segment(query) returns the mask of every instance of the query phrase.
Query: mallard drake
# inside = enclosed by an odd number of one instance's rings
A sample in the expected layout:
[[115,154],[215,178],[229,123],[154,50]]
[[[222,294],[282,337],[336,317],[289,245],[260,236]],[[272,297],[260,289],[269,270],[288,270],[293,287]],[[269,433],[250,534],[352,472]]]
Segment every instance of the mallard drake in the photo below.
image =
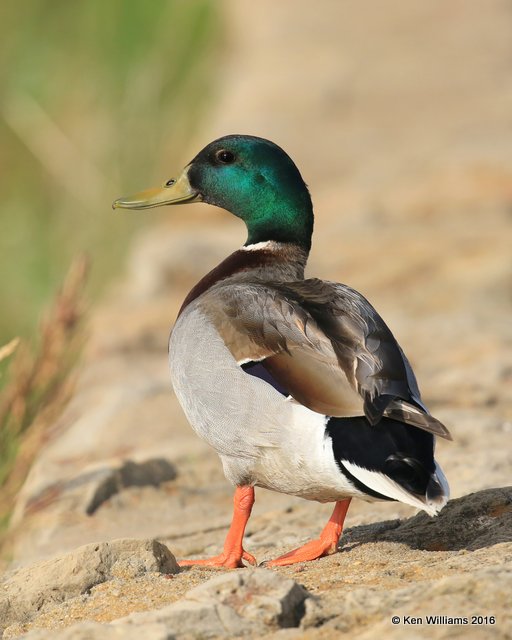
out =
[[163,187],[116,200],[113,207],[137,209],[202,201],[225,209],[246,222],[248,241],[195,284],[183,303],[169,340],[170,371],[175,392],[193,429],[219,453],[226,477],[236,486],[233,518],[221,555],[203,560],[183,560],[182,565],[196,564],[240,567],[243,560],[255,565],[256,559],[242,548],[243,535],[254,501],[254,486],[313,500],[336,503],[332,516],[318,538],[265,564],[275,566],[313,560],[336,551],[350,500],[355,497],[368,501],[400,501],[434,515],[448,502],[448,481],[434,458],[435,436],[451,439],[448,429],[430,414],[421,399],[415,375],[396,339],[372,305],[358,292],[346,285],[304,276],[313,230],[313,209],[309,191],[294,162],[279,146],[263,138],[232,134],[209,143],[185,168],[178,178],[167,181]]

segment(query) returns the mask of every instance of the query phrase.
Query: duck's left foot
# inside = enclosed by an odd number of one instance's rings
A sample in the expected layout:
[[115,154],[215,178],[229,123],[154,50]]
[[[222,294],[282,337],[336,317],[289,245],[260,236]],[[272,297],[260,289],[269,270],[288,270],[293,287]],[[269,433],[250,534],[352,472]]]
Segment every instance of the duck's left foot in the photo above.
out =
[[330,555],[336,552],[338,543],[343,529],[343,524],[351,499],[348,499],[337,502],[331,518],[321,533],[319,538],[311,541],[302,546],[283,555],[273,560],[264,563],[266,567],[284,566],[296,563],[314,560],[324,556]]
[[266,567],[284,566],[296,563],[314,560],[327,555],[330,555],[336,552],[338,540],[326,540],[321,538],[313,540],[302,546],[274,559],[264,563]]

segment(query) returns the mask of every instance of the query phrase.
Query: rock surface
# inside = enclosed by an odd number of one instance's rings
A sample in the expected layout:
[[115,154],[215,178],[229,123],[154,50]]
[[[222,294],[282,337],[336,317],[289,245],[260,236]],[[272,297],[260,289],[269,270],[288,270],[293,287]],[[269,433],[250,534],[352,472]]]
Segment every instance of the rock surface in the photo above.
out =
[[180,572],[174,557],[165,546],[154,540],[135,540],[126,539],[86,545],[71,553],[5,574],[2,578],[0,604],[0,629],[14,622],[24,623],[54,605],[87,593],[95,586],[116,579],[131,580],[149,572],[172,574]]
[[[350,508],[341,553],[306,565],[276,570],[273,575],[294,580],[310,592],[299,628],[264,627],[268,638],[510,637],[509,589],[512,580],[510,488],[512,416],[511,315],[512,247],[512,141],[511,10],[504,0],[480,0],[470,3],[388,1],[381,9],[353,1],[324,0],[321,10],[311,11],[311,2],[284,3],[225,0],[228,40],[216,114],[210,115],[207,129],[183,153],[184,162],[214,136],[240,131],[271,138],[293,155],[310,187],[317,214],[309,274],[349,283],[371,300],[389,324],[413,363],[427,406],[453,431],[454,443],[439,442],[436,454],[451,484],[453,500],[435,520],[400,504],[356,503]],[[191,432],[170,390],[166,358],[168,330],[188,289],[244,239],[240,221],[203,205],[188,207],[186,216],[175,215],[136,240],[125,279],[96,312],[76,394],[42,450],[19,497],[12,529],[12,566],[28,568],[90,543],[101,543],[121,537],[157,539],[179,557],[218,553],[230,519],[232,495],[215,454]],[[191,606],[190,589],[218,578],[216,572],[195,567],[167,579],[152,571],[133,577],[111,576],[85,593],[69,590],[35,614],[29,590],[5,636],[90,638],[173,637],[160,611]],[[261,561],[276,556],[318,534],[330,513],[330,507],[260,491],[247,531],[246,548]],[[406,625],[402,616],[473,615],[496,616],[488,625]],[[166,471],[143,483],[122,481],[128,461],[145,470],[157,459]],[[141,622],[112,622],[132,614]],[[392,625],[391,615],[400,615],[400,625]],[[246,618],[230,605],[231,616]]]
[[[164,607],[145,612],[133,613],[126,617],[118,619],[110,625],[93,625],[88,628],[81,624],[72,626],[53,637],[76,638],[99,632],[114,636],[121,631],[129,635],[136,631],[145,637],[161,637],[192,637],[208,638],[254,634],[260,636],[271,630],[282,628],[298,627],[305,613],[305,601],[309,596],[305,589],[292,580],[265,569],[248,569],[220,575],[192,589],[179,601]],[[55,619],[66,619],[65,607],[54,607],[53,615]],[[48,609],[48,599],[53,597],[50,591],[42,589],[39,605],[46,598],[44,606]],[[44,637],[44,631],[35,629],[25,636],[32,638]],[[5,637],[13,637],[13,633],[20,630],[20,624],[7,629]],[[71,589],[69,599],[77,602]],[[44,564],[34,570],[44,572]],[[33,614],[38,609],[34,605]]]
[[259,636],[272,629],[298,627],[305,613],[305,601],[308,595],[305,589],[292,580],[285,578],[265,569],[249,569],[218,576],[189,591],[183,599],[176,603],[158,611],[133,614],[124,619],[117,620],[116,624],[141,626],[156,622],[163,623],[170,632],[177,637],[191,635],[202,637],[234,636],[252,634]]
[[[392,629],[391,615],[399,616],[401,622],[410,618],[422,618],[426,629],[438,628],[428,624],[427,616],[449,616],[468,619],[467,627],[496,630],[505,638],[512,622],[512,614],[508,606],[512,567],[512,487],[479,492],[452,501],[436,519],[420,514],[406,520],[389,520],[347,529],[343,537],[340,553],[311,564],[274,571],[253,568],[227,572],[202,568],[185,569],[178,573],[173,556],[164,545],[153,541],[124,540],[84,547],[53,561],[45,561],[14,572],[4,579],[0,613],[6,627],[4,638],[14,638],[25,632],[27,638],[43,638],[48,629],[64,628],[55,638],[115,637],[121,627],[129,638],[136,628],[143,637],[210,638],[243,635],[258,638],[285,628],[308,637],[368,637],[378,629]],[[474,615],[488,618],[487,625],[470,625]],[[86,626],[77,620],[94,620],[99,624]]]

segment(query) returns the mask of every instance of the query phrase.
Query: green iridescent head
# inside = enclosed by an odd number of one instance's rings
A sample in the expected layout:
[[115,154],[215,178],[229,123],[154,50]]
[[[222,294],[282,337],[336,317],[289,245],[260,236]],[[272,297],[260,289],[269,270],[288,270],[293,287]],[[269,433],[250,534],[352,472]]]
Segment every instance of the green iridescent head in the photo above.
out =
[[200,200],[224,208],[244,221],[248,230],[247,245],[269,240],[296,243],[309,251],[313,226],[313,213],[311,199],[307,188],[297,168],[291,159],[280,147],[265,139],[242,135],[230,135],[216,140],[205,147],[191,162],[176,180],[170,180],[160,189],[147,191],[128,198],[121,198],[114,203],[114,207],[135,208],[146,208],[169,204],[176,204]]

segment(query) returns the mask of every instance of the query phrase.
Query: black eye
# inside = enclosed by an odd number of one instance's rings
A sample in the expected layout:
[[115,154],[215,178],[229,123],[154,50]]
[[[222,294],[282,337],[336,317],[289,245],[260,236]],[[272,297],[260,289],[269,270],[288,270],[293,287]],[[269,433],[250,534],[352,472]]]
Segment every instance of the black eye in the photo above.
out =
[[176,180],[174,179],[169,179],[165,184],[166,187],[170,187],[174,185],[176,182]]
[[221,163],[225,164],[229,164],[233,162],[234,162],[235,158],[234,154],[230,151],[225,149],[220,149],[222,150],[217,151],[215,155],[216,160]]

